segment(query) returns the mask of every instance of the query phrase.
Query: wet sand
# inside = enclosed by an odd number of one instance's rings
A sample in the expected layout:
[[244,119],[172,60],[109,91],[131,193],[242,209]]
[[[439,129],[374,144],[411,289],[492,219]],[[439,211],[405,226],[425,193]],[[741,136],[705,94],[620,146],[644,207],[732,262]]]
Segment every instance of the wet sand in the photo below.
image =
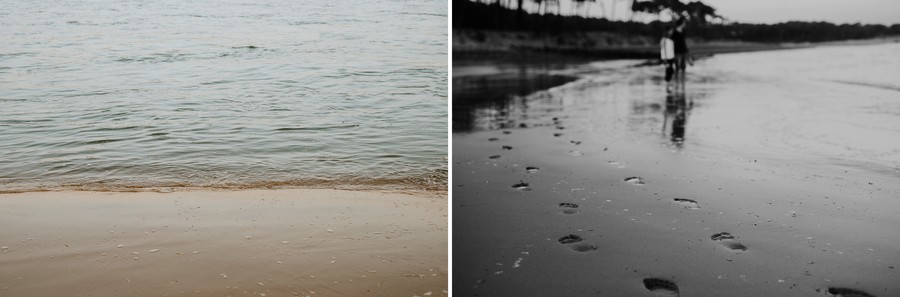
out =
[[129,193],[105,192],[43,192],[0,195],[0,296],[414,296],[447,296],[447,227],[446,194],[434,192],[399,193],[328,190],[290,189],[279,190],[147,192]]
[[900,294],[900,237],[900,191],[895,154],[890,154],[897,130],[885,116],[872,114],[870,106],[892,106],[893,90],[845,87],[816,81],[807,83],[762,81],[754,77],[728,77],[719,69],[700,64],[688,77],[685,91],[668,93],[655,68],[614,71],[525,96],[508,97],[505,105],[490,111],[476,105],[472,114],[482,115],[453,134],[453,294],[460,296],[895,296]]

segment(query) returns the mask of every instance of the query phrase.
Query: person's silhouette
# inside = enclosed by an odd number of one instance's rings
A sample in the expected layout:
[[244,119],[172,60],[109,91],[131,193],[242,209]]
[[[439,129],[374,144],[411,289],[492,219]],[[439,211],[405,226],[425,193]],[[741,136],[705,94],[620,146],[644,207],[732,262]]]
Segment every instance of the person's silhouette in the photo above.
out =
[[674,45],[675,63],[677,71],[683,74],[685,71],[688,60],[689,49],[688,49],[684,30],[686,25],[685,18],[680,18],[676,20],[675,27],[671,35],[672,40]]

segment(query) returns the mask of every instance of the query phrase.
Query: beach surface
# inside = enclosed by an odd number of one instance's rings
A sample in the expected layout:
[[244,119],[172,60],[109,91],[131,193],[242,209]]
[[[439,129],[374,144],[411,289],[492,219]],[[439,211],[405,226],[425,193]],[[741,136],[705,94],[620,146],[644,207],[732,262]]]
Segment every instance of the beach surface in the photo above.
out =
[[440,192],[388,192],[297,189],[225,191],[203,189],[169,192],[87,192],[77,191],[14,193],[0,196],[0,296],[414,296],[446,296],[448,271],[447,254],[447,196]]
[[[900,296],[900,235],[895,228],[900,225],[900,106],[896,84],[888,81],[899,60],[883,54],[898,50],[898,43],[867,46],[844,46],[721,55],[696,62],[681,85],[666,86],[660,67],[632,67],[627,60],[547,67],[488,65],[454,68],[453,161],[453,294],[461,296]],[[494,80],[505,81],[500,73],[527,82],[537,76],[574,78],[544,90],[522,95],[479,97]],[[457,102],[457,90],[466,97]]]

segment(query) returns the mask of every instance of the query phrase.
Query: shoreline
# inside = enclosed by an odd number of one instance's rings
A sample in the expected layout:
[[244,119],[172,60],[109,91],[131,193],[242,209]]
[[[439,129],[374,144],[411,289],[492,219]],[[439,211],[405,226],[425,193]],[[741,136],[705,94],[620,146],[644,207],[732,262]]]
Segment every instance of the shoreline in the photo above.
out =
[[48,191],[0,195],[0,262],[0,293],[4,296],[47,296],[63,294],[69,296],[299,296],[364,295],[377,296],[418,295],[447,296],[447,194],[436,192],[328,190],[324,189],[232,190],[192,189],[168,193],[135,192]]
[[367,185],[339,184],[335,183],[329,186],[317,185],[302,186],[291,185],[250,186],[242,185],[204,186],[67,186],[40,188],[10,189],[0,189],[0,195],[39,193],[92,192],[97,193],[159,193],[163,194],[170,193],[213,192],[229,192],[263,190],[273,191],[296,190],[328,190],[358,192],[408,193],[413,194],[419,193],[425,195],[440,195],[448,193],[446,186],[425,187],[393,184],[375,185]]
[[[487,61],[502,62],[568,61],[577,62],[604,60],[635,59],[658,59],[659,53],[658,39],[645,36],[633,36],[611,32],[568,32],[557,35],[547,36],[531,32],[465,29],[452,29],[452,44],[453,66],[463,66]],[[820,46],[849,45],[864,45],[900,42],[900,36],[887,36],[869,39],[798,43],[768,43],[731,40],[703,40],[688,38],[688,45],[692,55],[707,56],[718,54],[806,48]]]
[[214,191],[265,190],[318,189],[325,189],[359,191],[396,191],[447,192],[446,178],[447,172],[426,176],[388,179],[384,178],[317,179],[263,182],[205,184],[177,183],[148,184],[103,182],[95,182],[75,184],[50,183],[53,185],[42,185],[31,183],[10,183],[0,186],[0,194],[11,194],[35,192],[61,192],[65,191],[112,192],[152,192],[167,193],[183,191],[200,191],[209,190]]

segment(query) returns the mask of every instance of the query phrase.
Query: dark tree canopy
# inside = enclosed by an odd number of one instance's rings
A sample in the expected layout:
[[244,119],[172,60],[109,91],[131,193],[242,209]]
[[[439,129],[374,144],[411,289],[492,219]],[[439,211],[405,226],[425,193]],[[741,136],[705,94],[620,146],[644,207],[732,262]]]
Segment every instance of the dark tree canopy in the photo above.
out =
[[[889,26],[867,24],[836,24],[825,22],[790,22],[774,24],[714,23],[706,23],[707,18],[715,15],[715,10],[697,1],[684,4],[683,14],[689,19],[688,28],[692,37],[709,40],[734,40],[758,42],[815,42],[872,38],[893,35],[900,35],[900,24]],[[543,15],[527,13],[518,13],[497,3],[491,4],[478,3],[467,0],[453,0],[453,28],[470,29],[525,31],[551,33],[585,31],[606,31],[632,35],[657,36],[667,24],[659,21],[648,22],[612,21],[602,18],[587,18],[576,16]],[[674,5],[681,2],[674,0],[654,0],[650,1],[634,1],[633,3],[652,3],[639,5],[656,5],[665,1]],[[659,10],[664,11],[668,6]]]
[[661,14],[667,11],[674,16],[687,19],[691,21],[703,24],[708,22],[711,19],[722,19],[722,17],[716,14],[716,9],[699,1],[690,2],[686,4],[678,0],[642,0],[644,1],[633,0],[631,8],[632,12],[637,13]]

